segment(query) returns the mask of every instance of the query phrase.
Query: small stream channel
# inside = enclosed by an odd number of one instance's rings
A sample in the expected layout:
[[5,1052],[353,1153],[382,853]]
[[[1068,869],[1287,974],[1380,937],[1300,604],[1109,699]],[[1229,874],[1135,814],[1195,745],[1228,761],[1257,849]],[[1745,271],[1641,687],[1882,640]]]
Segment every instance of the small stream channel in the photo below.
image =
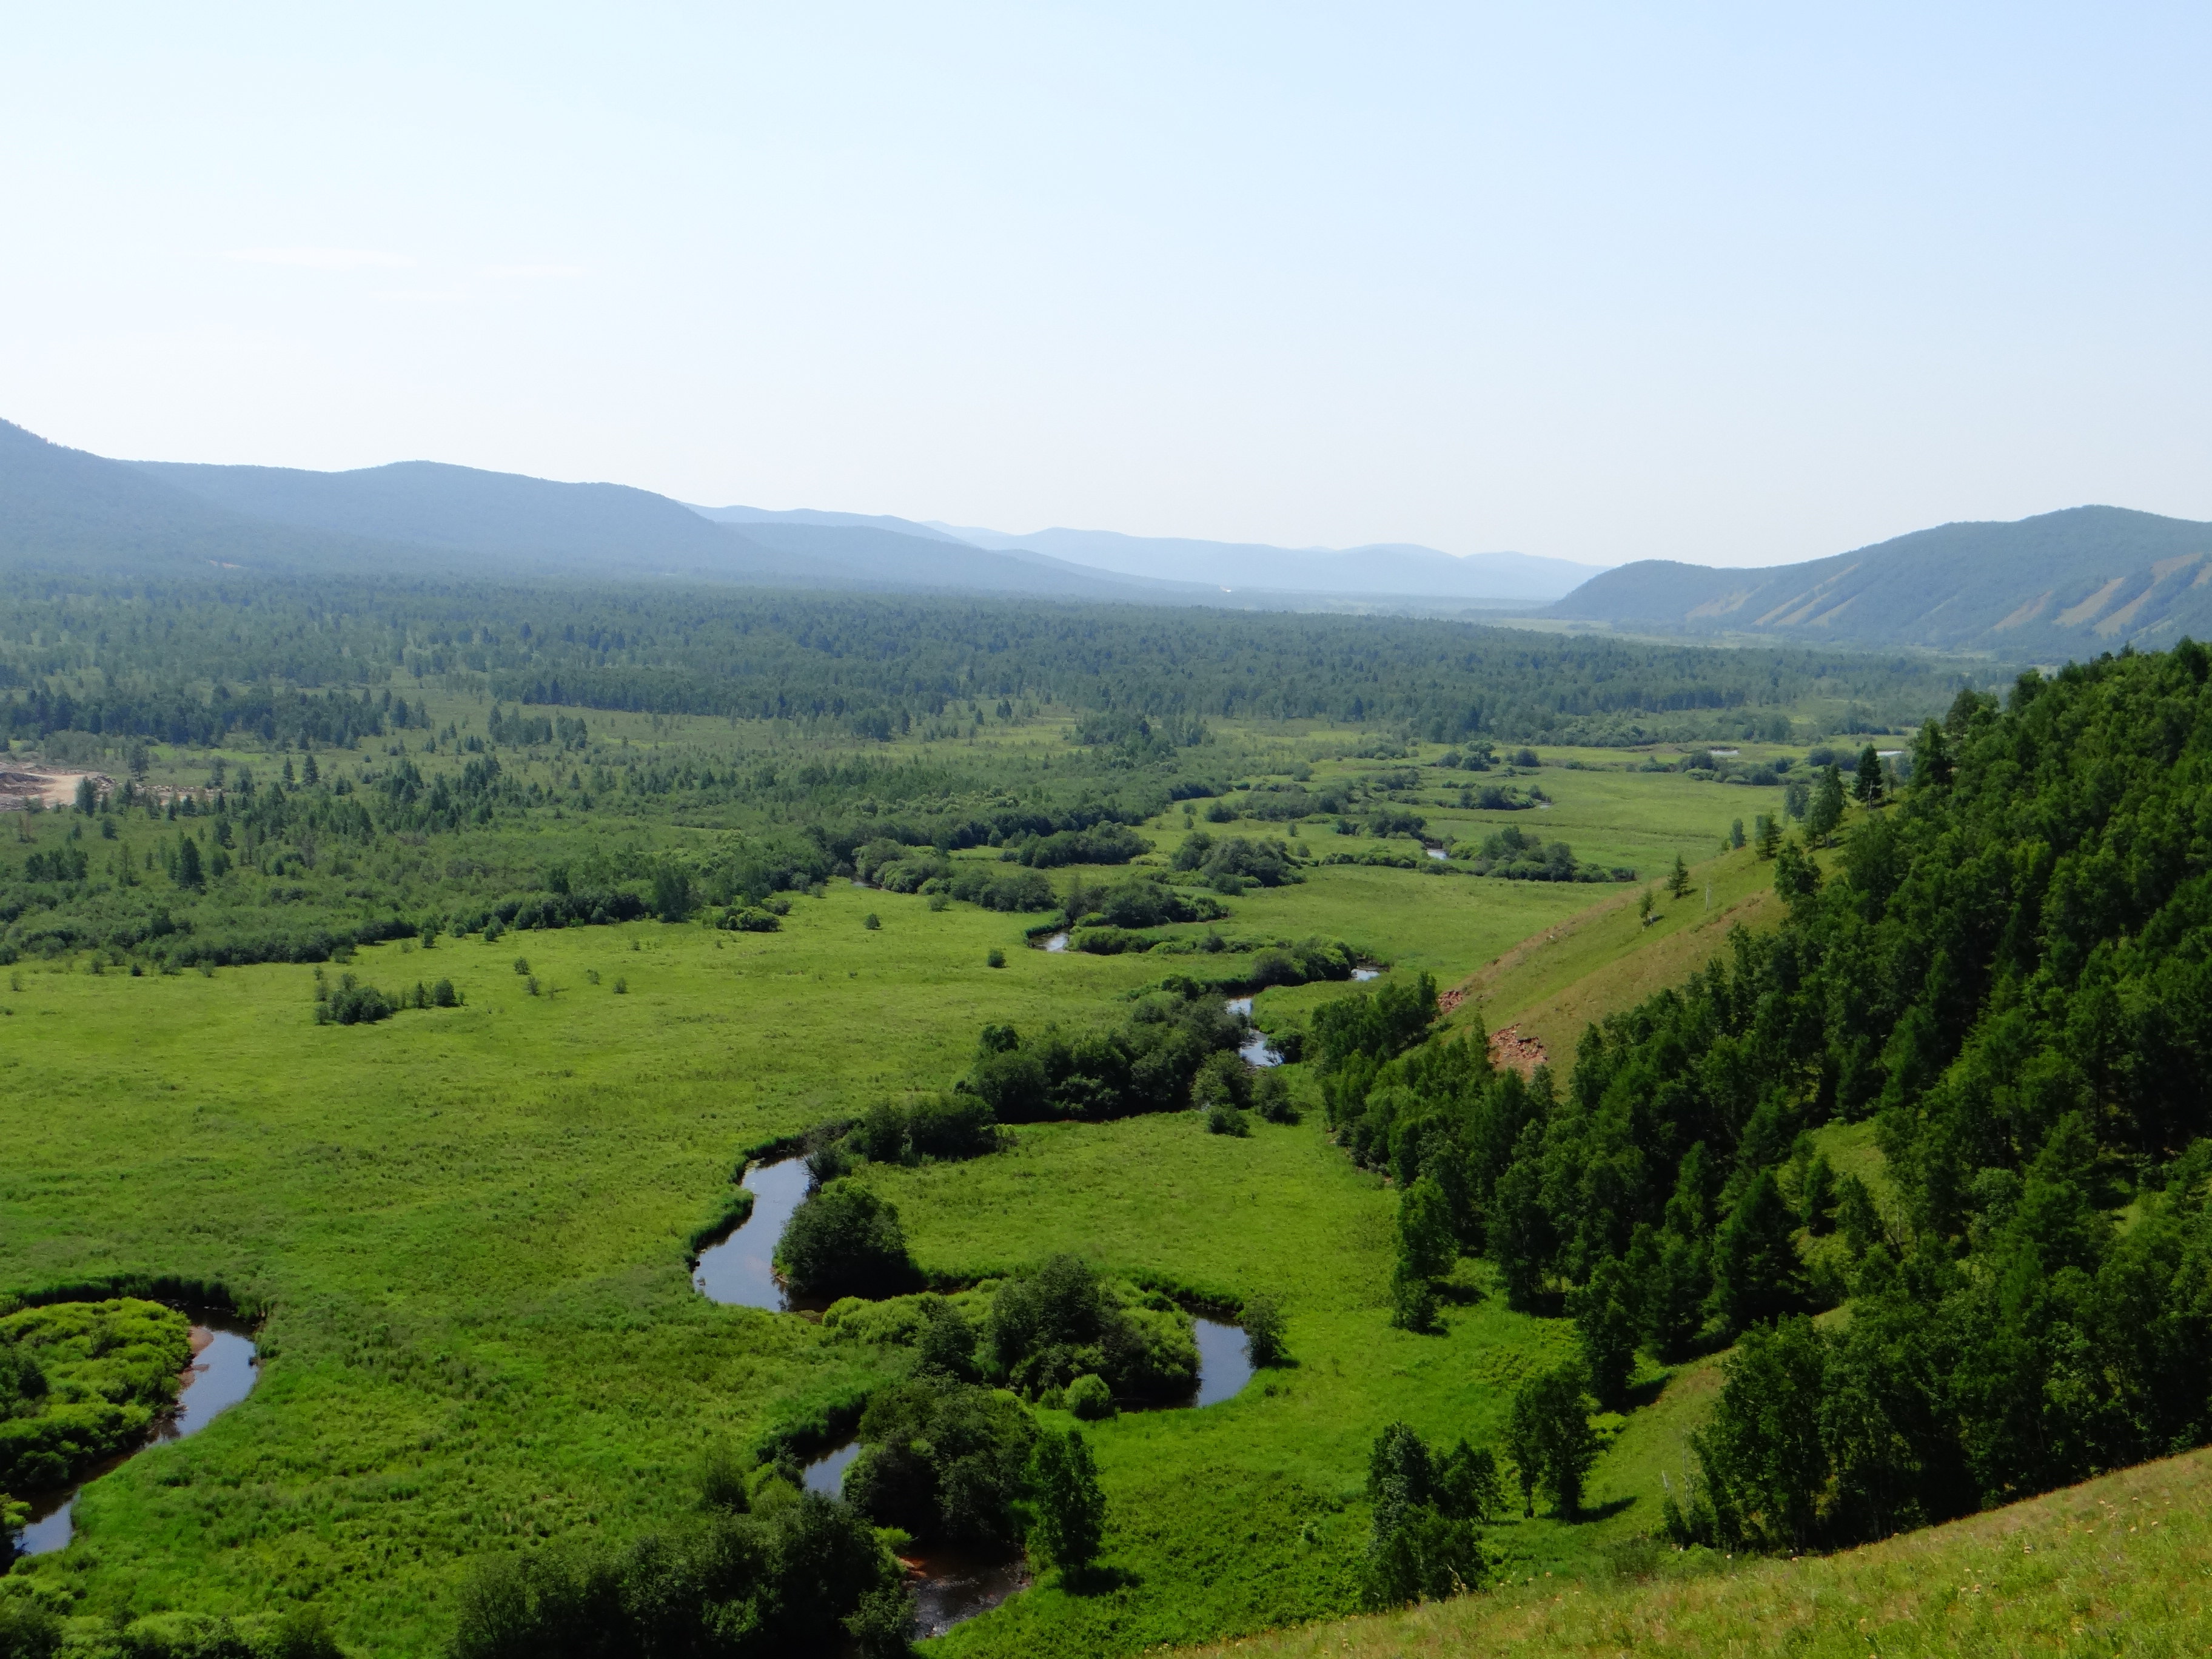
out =
[[715,1303],[756,1307],[775,1311],[792,1311],[792,1306],[775,1273],[772,1255],[785,1227],[810,1190],[811,1176],[805,1158],[794,1157],[748,1169],[739,1184],[754,1195],[753,1208],[744,1221],[701,1251],[692,1275],[695,1288]]
[[[1284,1058],[1267,1036],[1255,1027],[1249,1039],[1240,1047],[1238,1053],[1246,1063],[1255,1067],[1268,1067],[1281,1065]],[[1254,1000],[1252,994],[1229,1000],[1226,1005],[1228,1012],[1233,1015],[1240,1015],[1249,1021],[1252,1016]]]
[[205,1315],[206,1322],[192,1326],[193,1361],[183,1377],[174,1412],[161,1417],[144,1443],[94,1466],[82,1479],[63,1490],[33,1500],[29,1522],[13,1540],[17,1553],[27,1556],[49,1554],[67,1547],[74,1536],[74,1503],[85,1486],[149,1447],[191,1436],[250,1394],[258,1379],[258,1349],[244,1324]]

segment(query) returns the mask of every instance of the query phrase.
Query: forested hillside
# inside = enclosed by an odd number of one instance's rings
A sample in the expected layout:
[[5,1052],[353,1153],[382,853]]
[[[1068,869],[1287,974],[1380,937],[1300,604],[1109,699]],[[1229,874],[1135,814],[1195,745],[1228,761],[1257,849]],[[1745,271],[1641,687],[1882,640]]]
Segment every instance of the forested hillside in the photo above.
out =
[[[1382,1023],[1325,1022],[1330,1110],[1353,1155],[1396,1175],[1413,1210],[1431,1206],[1493,1261],[1515,1304],[1572,1316],[1587,1382],[1602,1405],[1626,1405],[1638,1347],[1672,1359],[1735,1342],[1714,1419],[1697,1441],[1701,1476],[1668,1498],[1677,1538],[1777,1550],[1845,1543],[1965,1513],[2212,1439],[2212,655],[2187,641],[2165,655],[2124,655],[2018,681],[2005,704],[1967,692],[1916,741],[1910,787],[1891,801],[1870,773],[1852,823],[1826,837],[1819,809],[1774,863],[1788,920],[1680,987],[1590,1030],[1563,1083],[1492,1072],[1479,1048],[1434,1038],[1403,1054]],[[1880,1157],[1837,1167],[1870,1124]]]
[[1764,568],[1717,568],[1667,561],[1638,561],[1595,576],[1547,613],[1648,633],[1769,636],[1873,646],[1914,646],[1996,653],[2017,660],[2061,661],[2128,645],[2159,647],[2212,627],[2212,589],[2206,586],[2212,525],[2110,507],[2081,507],[2009,523],[1966,522],[1941,526],[1824,559]]

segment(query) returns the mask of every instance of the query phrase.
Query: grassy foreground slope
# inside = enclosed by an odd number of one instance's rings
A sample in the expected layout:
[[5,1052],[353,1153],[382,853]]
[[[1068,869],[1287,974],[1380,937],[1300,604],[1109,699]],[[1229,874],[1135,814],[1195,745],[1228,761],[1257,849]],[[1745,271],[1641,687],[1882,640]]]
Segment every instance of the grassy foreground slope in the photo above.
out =
[[1656,1556],[1644,1578],[1626,1571],[1576,1584],[1541,1579],[1407,1612],[1250,1638],[1197,1653],[1366,1659],[1538,1653],[1562,1659],[1782,1653],[1819,1659],[1830,1656],[2078,1655],[2183,1656],[2212,1651],[2212,1453],[2198,1452],[2123,1471],[1996,1511],[1828,1557],[1729,1562],[1709,1554]]

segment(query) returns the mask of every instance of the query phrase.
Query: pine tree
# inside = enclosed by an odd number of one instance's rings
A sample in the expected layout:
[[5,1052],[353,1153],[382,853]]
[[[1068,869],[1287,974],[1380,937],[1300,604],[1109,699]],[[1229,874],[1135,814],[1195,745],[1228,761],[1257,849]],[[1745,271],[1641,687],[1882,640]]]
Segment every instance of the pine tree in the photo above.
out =
[[196,841],[189,836],[182,837],[179,851],[175,879],[179,887],[196,890],[204,887],[204,876],[201,857]]
[[1877,750],[1869,743],[1863,750],[1859,757],[1851,793],[1854,799],[1863,804],[1872,805],[1882,799],[1884,787],[1881,760]]
[[1679,899],[1686,896],[1691,886],[1690,876],[1681,854],[1678,851],[1668,883],[1669,896]]

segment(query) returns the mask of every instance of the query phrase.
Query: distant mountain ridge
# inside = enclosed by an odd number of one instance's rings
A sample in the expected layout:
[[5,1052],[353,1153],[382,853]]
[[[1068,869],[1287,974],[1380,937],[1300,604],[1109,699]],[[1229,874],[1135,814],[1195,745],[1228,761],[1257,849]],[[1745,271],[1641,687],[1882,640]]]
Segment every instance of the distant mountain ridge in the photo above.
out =
[[2212,636],[2212,525],[2106,506],[2084,506],[2009,522],[1955,522],[1823,559],[1768,568],[1729,569],[1654,560],[1626,564],[1594,578],[1544,611],[1547,617],[1645,631],[1777,635],[1856,647],[1910,645],[2041,659],[2094,654],[2127,644],[2151,649],[2184,635]]
[[[1407,598],[1434,605],[1516,602],[1509,585],[1454,583],[1461,562],[1427,549],[1361,550],[1397,561],[1393,568],[1337,562],[1332,580],[1300,588],[1296,555],[1273,549],[1231,550],[1249,556],[1233,582],[1221,580],[1196,554],[1228,544],[1154,542],[1092,532],[1049,532],[1080,542],[1104,539],[1145,550],[1153,569],[1108,568],[1018,537],[986,547],[942,527],[881,515],[690,506],[647,490],[608,483],[565,483],[421,460],[336,472],[260,466],[116,460],[58,446],[0,421],[0,567],[153,574],[227,567],[293,573],[377,568],[411,574],[493,577],[669,577],[759,586],[921,592],[963,592],[1071,599],[1288,609]],[[1410,560],[1425,560],[1438,574],[1428,580],[1392,573]]]
[[1450,598],[1469,602],[1537,603],[1562,597],[1605,568],[1509,551],[1458,556],[1416,544],[1375,544],[1345,549],[1302,549],[1177,538],[1141,538],[1110,532],[1051,528],[1022,535],[933,522],[929,526],[993,550],[1027,549],[1124,575],[1194,580],[1216,583],[1231,590],[1290,591],[1346,596]]

